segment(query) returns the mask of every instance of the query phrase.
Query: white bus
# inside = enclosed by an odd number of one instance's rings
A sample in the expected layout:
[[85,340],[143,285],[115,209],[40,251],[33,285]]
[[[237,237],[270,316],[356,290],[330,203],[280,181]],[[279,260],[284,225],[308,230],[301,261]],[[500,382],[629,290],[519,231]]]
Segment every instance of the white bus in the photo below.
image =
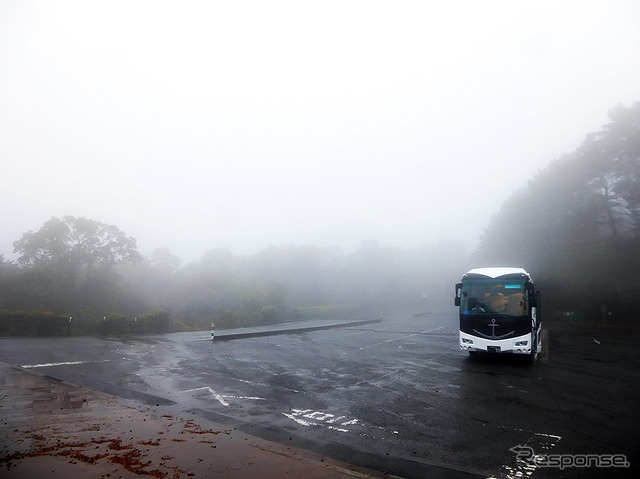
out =
[[540,305],[540,292],[536,291],[531,277],[523,268],[503,267],[472,269],[463,276],[462,282],[455,285],[455,305],[460,307],[459,312],[460,330],[459,334],[460,348],[473,355],[478,352],[526,354],[534,358],[542,351]]

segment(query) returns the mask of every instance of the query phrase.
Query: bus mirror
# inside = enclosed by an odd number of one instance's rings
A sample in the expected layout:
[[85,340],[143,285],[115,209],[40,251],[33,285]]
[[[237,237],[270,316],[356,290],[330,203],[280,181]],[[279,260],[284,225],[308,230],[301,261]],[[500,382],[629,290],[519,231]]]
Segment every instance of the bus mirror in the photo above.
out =
[[455,287],[455,297],[454,302],[455,306],[460,306],[461,300],[461,293],[462,283],[458,283]]

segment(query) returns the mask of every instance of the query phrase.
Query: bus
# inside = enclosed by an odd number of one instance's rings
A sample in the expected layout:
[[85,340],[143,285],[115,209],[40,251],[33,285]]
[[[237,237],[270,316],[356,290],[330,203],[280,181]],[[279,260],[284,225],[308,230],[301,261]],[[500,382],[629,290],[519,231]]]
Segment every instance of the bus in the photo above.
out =
[[535,290],[533,279],[524,269],[510,267],[475,268],[464,274],[460,283],[455,285],[455,305],[459,307],[459,334],[460,348],[472,355],[479,352],[496,353],[510,353],[528,355],[534,360],[542,350],[542,327],[540,311],[540,292]]

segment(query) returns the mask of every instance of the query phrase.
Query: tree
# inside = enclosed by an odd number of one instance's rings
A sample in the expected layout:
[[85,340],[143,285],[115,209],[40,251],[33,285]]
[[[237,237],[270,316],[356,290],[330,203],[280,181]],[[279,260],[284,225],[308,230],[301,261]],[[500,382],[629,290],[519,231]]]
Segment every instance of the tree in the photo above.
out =
[[32,295],[31,304],[35,306],[75,310],[79,308],[96,310],[108,308],[115,299],[116,281],[112,274],[112,268],[115,264],[143,259],[136,249],[136,242],[134,238],[128,237],[115,226],[84,218],[66,216],[61,219],[55,217],[49,220],[36,232],[30,231],[24,234],[20,240],[14,242],[14,251],[20,255],[17,261],[23,270],[27,271],[32,282],[30,289]]
[[85,218],[77,218],[70,216],[65,216],[62,220],[54,217],[46,222],[38,232],[29,231],[23,234],[22,238],[14,243],[14,252],[19,253],[18,263],[24,266],[36,266],[49,264],[74,263],[85,263],[93,265],[113,265],[120,262],[139,260],[143,257],[136,251],[136,240],[132,237],[128,237],[115,226],[109,225]]
[[602,204],[601,211],[604,222],[609,228],[612,235],[616,237],[640,237],[640,102],[629,108],[619,106],[610,112],[611,121],[594,140],[592,148],[587,153],[600,160],[601,170],[593,182],[594,190],[600,195]]
[[552,162],[523,188],[511,196],[491,221],[482,238],[477,255],[478,262],[521,265],[530,270],[538,278],[542,278],[548,287],[547,305],[549,297],[558,307],[587,309],[598,314],[602,305],[616,308],[620,315],[631,315],[640,299],[640,260],[640,102],[628,108],[618,107],[610,112],[610,121],[601,131],[587,135],[586,139],[575,151]]
[[158,248],[152,252],[150,259],[152,265],[165,270],[170,273],[174,273],[180,266],[181,262],[178,257],[170,253],[169,249],[165,247],[166,248]]

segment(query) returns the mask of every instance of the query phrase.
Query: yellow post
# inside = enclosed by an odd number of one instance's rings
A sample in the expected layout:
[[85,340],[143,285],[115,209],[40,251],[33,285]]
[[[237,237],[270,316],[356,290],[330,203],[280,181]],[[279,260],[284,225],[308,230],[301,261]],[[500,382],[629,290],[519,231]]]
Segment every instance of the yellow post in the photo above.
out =
[[211,338],[213,341],[214,337],[214,323],[211,323]]

